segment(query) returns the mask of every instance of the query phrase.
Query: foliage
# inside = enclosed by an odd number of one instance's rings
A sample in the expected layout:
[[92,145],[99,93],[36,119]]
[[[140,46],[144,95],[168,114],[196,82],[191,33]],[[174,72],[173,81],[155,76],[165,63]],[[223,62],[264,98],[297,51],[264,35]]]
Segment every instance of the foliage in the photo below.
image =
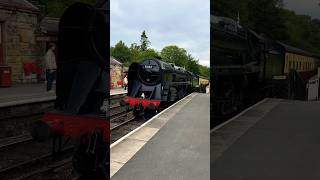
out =
[[199,65],[199,74],[205,77],[210,77],[210,69],[205,66]]
[[161,53],[161,57],[167,61],[181,67],[186,67],[187,63],[188,55],[186,50],[175,45],[169,45],[171,46],[167,46],[162,49],[160,55]]
[[110,52],[111,55],[115,58],[119,60],[123,63],[127,63],[131,62],[131,54],[130,50],[125,44],[123,41],[119,41],[115,46],[116,47],[111,47]]
[[140,47],[142,51],[146,51],[150,45],[150,41],[149,41],[145,31],[143,31],[141,35],[140,45],[141,43]]
[[311,52],[320,53],[320,21],[316,19],[313,19],[309,16],[296,14],[292,11],[284,9],[282,0],[227,0],[229,1],[221,0],[215,0],[215,3],[211,3],[212,14],[229,17],[237,20],[238,12],[240,17],[240,23],[245,26],[250,28],[255,31],[266,36],[283,42]]
[[144,42],[148,41],[144,31],[141,36],[146,37],[145,41],[140,41],[141,44],[132,43],[128,49],[124,42],[120,41],[113,47],[110,48],[110,55],[122,62],[125,66],[129,66],[132,62],[140,62],[149,57],[162,57],[162,60],[171,63],[173,63],[178,66],[183,67],[190,71],[205,77],[209,77],[209,68],[204,66],[199,65],[198,60],[194,58],[191,54],[188,54],[186,50],[175,45],[170,45],[165,47],[159,52],[153,49],[147,47],[146,49],[140,47],[144,46]]
[[81,2],[90,4],[94,5],[96,2],[96,0],[39,0],[39,3],[43,5],[44,5],[45,9],[44,8],[44,13],[46,16],[55,17],[60,17],[67,8],[68,7],[74,3],[77,2]]

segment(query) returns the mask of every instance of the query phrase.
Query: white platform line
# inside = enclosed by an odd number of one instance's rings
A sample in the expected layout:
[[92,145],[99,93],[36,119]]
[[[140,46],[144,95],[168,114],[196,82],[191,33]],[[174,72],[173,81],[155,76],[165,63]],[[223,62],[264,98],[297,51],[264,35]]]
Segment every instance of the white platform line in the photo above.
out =
[[234,120],[236,119],[248,111],[254,108],[268,100],[270,99],[268,98],[266,98],[253,105],[244,110],[235,116],[221,124],[217,126],[212,129],[211,128],[210,134],[222,127]]
[[113,93],[110,93],[110,96],[118,95],[127,94],[127,92],[117,92]]
[[111,149],[125,139],[131,135],[139,130],[143,127],[150,123],[150,122],[154,120],[159,116],[177,104],[183,100],[189,97],[193,94],[195,93],[192,93],[190,94],[182,99],[181,99],[170,106],[153,117],[144,123],[140,126],[124,136],[119,139],[115,142],[110,145],[110,149]]

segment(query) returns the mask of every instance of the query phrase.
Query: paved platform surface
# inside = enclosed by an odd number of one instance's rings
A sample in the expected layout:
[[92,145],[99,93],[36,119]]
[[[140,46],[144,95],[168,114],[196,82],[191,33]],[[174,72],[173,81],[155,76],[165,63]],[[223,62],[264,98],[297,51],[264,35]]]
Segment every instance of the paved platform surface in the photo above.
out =
[[53,100],[55,99],[55,95],[52,91],[50,93],[46,91],[46,84],[43,83],[39,84],[41,83],[37,84],[17,84],[7,88],[0,88],[0,107],[4,107],[13,105],[17,105],[36,102],[44,101]]
[[[5,88],[0,88],[0,108],[9,106],[18,105],[37,102],[55,100],[56,97],[54,92],[47,92],[46,89],[46,84],[44,83],[39,83],[35,84],[16,84],[11,87]],[[118,88],[120,89],[111,89],[110,92],[111,95],[114,95],[127,93],[127,91],[122,88]]]
[[209,135],[210,119],[210,98],[208,94],[200,94],[194,93],[189,96],[178,103],[171,108],[156,117],[148,124],[115,146],[111,148],[111,172],[113,175],[115,169],[122,164],[122,168],[113,176],[111,180],[193,180],[206,180],[210,179],[210,139]]
[[309,102],[269,99],[256,107],[248,111],[229,123],[211,133],[211,179],[222,180],[299,180],[305,179],[308,180],[320,180],[320,102]]

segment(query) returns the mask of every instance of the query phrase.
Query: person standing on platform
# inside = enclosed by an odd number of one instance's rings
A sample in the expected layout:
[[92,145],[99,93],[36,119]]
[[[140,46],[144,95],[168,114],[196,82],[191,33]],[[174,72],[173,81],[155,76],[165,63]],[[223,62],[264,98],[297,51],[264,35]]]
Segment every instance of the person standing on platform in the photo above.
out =
[[46,70],[46,71],[47,89],[45,89],[49,92],[53,92],[52,87],[53,81],[55,80],[56,74],[56,70],[57,68],[56,63],[56,59],[54,51],[55,51],[55,44],[51,43],[50,45],[49,43],[49,48],[45,56]]
[[123,80],[124,90],[126,90],[128,85],[128,81],[127,76],[126,74]]

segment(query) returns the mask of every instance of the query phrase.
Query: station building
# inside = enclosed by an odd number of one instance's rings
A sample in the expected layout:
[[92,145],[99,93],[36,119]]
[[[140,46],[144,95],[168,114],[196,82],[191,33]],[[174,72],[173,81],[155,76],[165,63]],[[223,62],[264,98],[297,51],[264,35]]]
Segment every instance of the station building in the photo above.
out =
[[26,83],[44,81],[44,56],[46,52],[48,43],[57,41],[58,19],[54,18],[42,17],[41,8],[37,2],[38,1],[16,0],[0,0],[0,67],[4,68],[9,67],[11,70],[11,79],[12,83]]
[[111,89],[121,88],[123,84],[123,74],[124,68],[123,64],[113,57],[110,57],[110,79],[111,77],[110,85]]

